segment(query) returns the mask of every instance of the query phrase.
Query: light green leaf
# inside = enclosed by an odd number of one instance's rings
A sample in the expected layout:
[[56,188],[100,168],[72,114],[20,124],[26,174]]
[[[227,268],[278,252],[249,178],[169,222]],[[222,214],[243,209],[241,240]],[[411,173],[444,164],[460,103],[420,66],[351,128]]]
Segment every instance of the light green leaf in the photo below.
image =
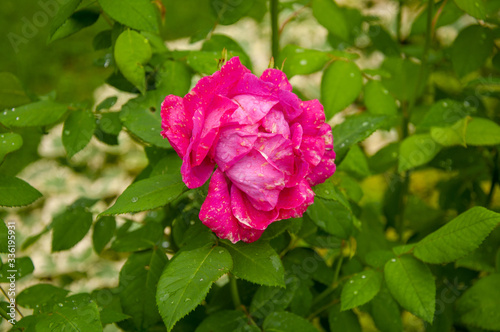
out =
[[365,85],[364,96],[365,103],[369,112],[373,114],[380,115],[385,115],[392,116],[397,114],[397,107],[395,99],[390,95],[388,90],[384,87],[380,81],[372,80]]
[[0,72],[0,110],[4,109],[18,106],[29,103],[30,99],[27,95],[21,83],[18,78],[14,75],[8,72]]
[[[471,72],[480,68],[491,54],[494,46],[494,37],[492,32],[489,28],[476,25],[471,25],[462,30],[456,38],[451,48],[451,59],[453,67],[458,76],[462,77]],[[465,1],[478,3],[482,1],[479,0],[467,0]],[[467,52],[463,50],[472,50]]]
[[400,57],[389,57],[384,60],[381,69],[389,73],[390,77],[382,79],[382,83],[389,92],[397,99],[401,101],[409,101],[422,93],[426,82],[427,72],[425,72],[418,88],[417,89],[418,78],[420,74],[420,65],[408,59],[404,59]]
[[386,263],[384,270],[385,278],[388,287],[393,296],[400,304],[404,308],[428,322],[432,323],[434,317],[436,288],[434,278],[428,266],[409,255],[404,255],[400,257],[392,259]]
[[0,135],[0,162],[2,162],[5,156],[10,153],[20,149],[23,144],[23,140],[21,135],[14,133],[3,133],[1,134]]
[[130,100],[123,106],[120,115],[120,119],[131,134],[143,141],[165,149],[172,148],[166,139],[161,136],[161,115],[160,106],[163,98],[158,98],[158,94],[154,91],[150,91],[146,94]]
[[302,317],[286,311],[280,312],[274,312],[267,316],[263,323],[263,327],[265,331],[274,332],[318,332],[318,330],[308,321]]
[[0,174],[0,206],[13,207],[23,206],[28,205],[34,202],[38,199],[42,197],[42,194],[37,190],[24,181],[16,177],[5,175]]
[[433,104],[423,119],[418,125],[419,128],[424,129],[435,127],[446,127],[450,126],[454,124],[458,121],[471,114],[474,109],[468,107],[463,103],[450,99],[441,99]]
[[488,119],[483,118],[479,118],[473,117],[469,123],[466,131],[465,138],[466,144],[471,145],[495,145],[500,144],[500,126],[494,122]]
[[382,283],[382,275],[378,271],[372,270],[366,270],[357,274],[351,278],[346,283],[342,289],[341,298],[341,311],[354,308],[366,303],[375,297],[379,291]]
[[255,0],[240,1],[224,0],[210,0],[210,4],[217,18],[219,23],[223,25],[230,25],[236,22],[248,13],[254,4]]
[[458,316],[463,323],[483,329],[492,330],[496,331],[500,330],[500,313],[498,309],[500,306],[500,287],[498,286],[500,283],[500,274],[493,274],[479,280],[460,297],[456,303],[456,308]]
[[227,250],[221,247],[210,247],[206,246],[195,250],[179,252],[162,273],[158,285],[158,290],[156,296],[158,308],[168,331],[171,331],[175,324],[179,320],[199,305],[206,296],[211,287],[212,283],[219,279],[222,275],[230,271],[233,264],[231,256]]
[[465,117],[449,127],[443,127],[445,128],[437,127],[431,127],[430,133],[431,137],[438,143],[443,146],[453,146],[457,145],[466,146],[466,132],[468,124],[471,119],[470,117]]
[[454,0],[457,6],[464,11],[470,15],[478,19],[485,19],[486,17],[487,10],[486,9],[486,1],[484,0]]
[[79,206],[75,207],[70,207],[64,212],[53,219],[52,228],[53,226],[52,248],[52,252],[61,251],[69,249],[76,245],[76,244],[82,240],[89,230],[92,224],[92,213],[88,211],[85,207]]
[[67,152],[69,159],[85,147],[90,141],[93,135],[96,125],[95,119],[93,113],[88,110],[81,110],[70,113],[64,124],[62,139],[63,144]]
[[159,322],[161,318],[156,305],[155,297],[158,281],[162,272],[168,261],[162,249],[158,249],[153,251],[145,251],[131,254],[120,271],[119,284],[121,305],[124,313],[132,317],[131,320],[138,330],[145,330]]
[[158,32],[158,15],[153,3],[148,0],[99,0],[99,3],[104,11],[112,18],[116,21],[137,30],[145,31]]
[[65,0],[62,5],[58,6],[58,10],[54,17],[52,18],[51,22],[49,38],[51,38],[56,32],[67,20],[76,10],[81,2],[81,0]]
[[210,75],[214,73],[214,72],[218,70],[217,65],[217,60],[220,56],[219,52],[207,51],[191,51],[187,56],[187,64],[197,72],[201,74]]
[[313,205],[308,208],[307,213],[316,225],[329,233],[343,239],[348,239],[352,232],[353,228],[353,218],[352,213],[348,210],[340,203],[336,201],[327,200],[317,197]]
[[352,103],[359,95],[362,89],[362,77],[361,72],[358,67],[354,62],[340,61],[334,61],[324,72],[321,85],[321,97],[325,110],[326,119],[329,119]]
[[386,118],[385,116],[377,116],[368,114],[364,114],[347,117],[344,122],[334,127],[332,131],[334,139],[334,149],[336,153],[336,164],[339,164],[345,156],[351,146],[365,139],[382,126]]
[[398,172],[401,172],[426,164],[434,158],[441,149],[441,145],[434,141],[430,135],[431,134],[418,134],[407,137],[400,145],[399,154]]
[[357,178],[362,178],[366,177],[370,175],[370,171],[367,160],[366,156],[362,150],[358,145],[354,145],[349,151],[341,164],[337,169],[340,171],[344,171]]
[[185,186],[180,175],[181,174],[166,174],[156,176],[133,183],[119,196],[115,204],[100,214],[100,216],[105,215],[113,215],[127,213],[138,212],[152,209],[163,206],[167,204],[179,196],[185,190]]
[[[114,54],[117,65],[124,77],[138,88],[141,93],[144,94],[146,90],[145,71],[144,66],[151,58],[152,54],[152,50],[147,39],[136,31],[128,29],[121,33],[115,43]],[[123,7],[122,3],[117,7]]]
[[92,240],[94,249],[96,253],[100,254],[103,250],[106,245],[112,238],[116,229],[116,221],[114,217],[107,216],[101,218],[94,224],[93,229]]
[[51,125],[58,121],[67,112],[67,106],[48,100],[40,101],[24,105],[10,110],[6,110],[0,113],[0,123],[1,123],[8,127],[33,127]]
[[90,9],[83,9],[73,13],[52,35],[51,33],[50,42],[67,37],[85,28],[94,24],[99,19],[100,13],[94,10]]
[[329,325],[331,331],[337,331],[362,332],[361,326],[357,316],[354,312],[350,311],[340,311],[340,303],[331,308],[328,317]]
[[[15,262],[11,265],[13,263],[7,262],[1,266],[0,271],[0,283],[10,283],[11,279],[6,279],[13,273],[15,274],[15,280],[18,281],[22,278],[30,274],[34,271],[34,266],[31,258],[26,256],[27,257],[16,257]],[[15,272],[10,272],[14,270]]]
[[256,242],[248,244],[240,242],[234,244],[229,241],[223,241],[222,244],[229,252],[233,260],[233,269],[230,271],[236,276],[256,284],[272,286],[285,286],[284,279],[284,269],[280,258],[271,246],[265,242]]
[[326,52],[303,48],[290,44],[285,46],[283,50],[280,53],[280,60],[275,63],[280,67],[284,60],[284,65],[283,69],[287,76],[290,78],[296,75],[307,75],[321,70],[331,58]]
[[202,51],[216,52],[220,53],[223,48],[227,48],[226,49],[228,53],[228,58],[231,58],[237,56],[240,58],[242,64],[251,70],[252,66],[251,59],[245,51],[236,41],[225,35],[219,34],[212,34],[209,39],[204,42],[202,47]]
[[494,212],[481,207],[474,207],[463,213],[436,231],[430,234],[416,244],[414,250],[414,255],[425,262],[438,264],[452,262],[468,254],[478,247],[488,235],[500,222],[500,214]]
[[327,0],[314,0],[312,4],[313,4],[313,14],[317,21],[327,29],[331,33],[337,37],[345,41],[349,41],[350,33],[349,25],[342,11],[338,6],[335,1]]
[[191,83],[191,72],[189,68],[184,64],[178,61],[166,60],[160,67],[156,75],[156,89],[161,96],[165,96],[171,94],[179,96],[184,96],[189,90]]

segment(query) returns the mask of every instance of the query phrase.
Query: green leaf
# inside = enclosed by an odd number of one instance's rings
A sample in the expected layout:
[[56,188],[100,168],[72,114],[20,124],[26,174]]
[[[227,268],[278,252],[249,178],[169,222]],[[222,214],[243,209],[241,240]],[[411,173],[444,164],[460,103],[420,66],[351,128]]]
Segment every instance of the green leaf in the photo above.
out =
[[386,115],[393,116],[397,114],[397,107],[395,99],[390,95],[388,90],[384,87],[380,81],[372,80],[365,85],[364,96],[365,103],[368,111],[373,114],[378,115]]
[[7,262],[1,266],[0,271],[0,283],[10,283],[12,279],[6,279],[13,274],[15,274],[15,279],[16,283],[20,279],[30,274],[34,271],[34,266],[32,261],[30,257],[18,257],[15,259],[15,263]]
[[41,193],[26,182],[16,177],[5,175],[0,174],[0,206],[13,207],[23,206],[28,205],[34,202],[38,199],[42,197]]
[[325,108],[325,114],[327,119],[329,119],[352,103],[359,95],[362,89],[362,74],[358,67],[354,62],[340,61],[334,61],[324,72],[321,85],[321,91],[322,101]]
[[365,139],[382,126],[386,118],[385,116],[377,116],[368,114],[364,114],[347,117],[341,124],[335,126],[332,131],[334,139],[334,149],[336,153],[336,163],[339,164],[345,156],[351,146]]
[[434,158],[441,149],[441,145],[435,142],[429,134],[418,134],[407,137],[400,145],[399,154],[398,172],[401,172],[426,164]]
[[18,78],[14,75],[8,72],[0,72],[0,110],[7,108],[14,107],[29,103],[30,99],[27,95],[21,83]]
[[[151,58],[152,54],[152,50],[147,39],[138,32],[128,29],[121,33],[115,43],[114,54],[117,65],[124,77],[135,86],[136,86],[143,95],[146,91],[145,69],[144,66]],[[118,6],[123,8],[123,3]]]
[[351,206],[347,198],[343,192],[339,188],[339,187],[330,180],[326,180],[324,183],[316,185],[313,189],[317,197],[319,197],[339,202],[347,209],[351,212]]
[[398,159],[399,155],[399,142],[393,142],[379,150],[372,156],[368,159],[368,163],[371,171],[375,174],[383,173],[387,171],[397,164]]
[[159,322],[161,318],[156,305],[155,297],[158,281],[165,266],[168,262],[167,258],[161,248],[153,251],[145,251],[131,254],[122,268],[119,277],[120,301],[124,313],[132,317],[131,320],[137,330],[145,330]]
[[303,48],[290,44],[285,46],[283,50],[280,53],[280,60],[276,63],[278,66],[284,63],[283,71],[285,72],[288,78],[290,78],[296,75],[307,75],[321,70],[331,58],[327,53],[315,50]]
[[94,116],[90,110],[82,110],[70,113],[64,124],[62,139],[63,144],[67,152],[68,158],[70,158],[85,147],[90,141],[93,136],[96,125]]
[[[8,251],[8,236],[9,230],[7,226],[4,221],[0,218],[0,253],[7,253]],[[2,266],[1,262],[0,264],[0,268]]]
[[167,139],[164,139],[161,135],[161,115],[160,106],[161,102],[155,92],[151,91],[145,95],[129,100],[122,108],[120,114],[120,119],[129,132],[143,141],[154,145],[158,147],[167,149],[171,147]]
[[224,0],[210,0],[210,4],[215,14],[218,19],[219,24],[224,25],[230,25],[236,22],[248,13],[254,4],[255,0],[240,1]]
[[370,171],[366,157],[366,156],[362,150],[358,145],[354,145],[349,151],[341,164],[337,169],[339,171],[344,171],[357,178],[362,178],[366,177],[370,175]]
[[418,125],[419,128],[424,129],[435,127],[447,127],[452,125],[469,115],[473,112],[473,108],[467,107],[463,103],[450,99],[442,99],[433,104],[423,119]]
[[97,120],[99,127],[103,132],[107,134],[116,136],[121,132],[122,128],[122,124],[120,118],[120,113],[116,112],[112,112],[110,113],[106,113],[102,114],[100,119]]
[[154,6],[149,0],[99,0],[99,3],[104,11],[113,19],[118,22],[136,30],[158,32],[158,16]]
[[312,219],[317,226],[329,233],[343,239],[348,239],[352,232],[353,228],[353,220],[352,213],[348,210],[340,203],[336,201],[327,200],[317,197],[313,205],[310,206],[307,211],[308,216]]
[[487,10],[486,5],[486,1],[484,0],[454,0],[457,6],[464,11],[470,15],[478,19],[484,20],[486,17]]
[[362,332],[361,326],[359,322],[358,318],[354,312],[350,311],[341,311],[339,303],[331,308],[328,317],[329,325],[331,331],[341,331],[358,332]]
[[212,34],[209,39],[204,42],[202,47],[202,51],[216,52],[220,53],[224,47],[228,53],[228,58],[239,56],[241,63],[251,70],[252,66],[251,59],[245,51],[236,41],[225,35],[217,34]]
[[0,163],[1,163],[6,155],[10,153],[20,149],[23,144],[23,140],[21,135],[14,133],[3,133],[1,134],[0,135]]
[[341,298],[341,311],[354,308],[366,303],[375,297],[379,291],[382,283],[382,276],[378,271],[372,270],[366,270],[357,274],[351,278],[346,283],[342,289]]
[[159,310],[168,331],[171,331],[175,323],[199,305],[206,296],[212,284],[231,269],[233,264],[231,256],[227,250],[221,247],[203,247],[199,249],[179,252],[165,269],[160,278],[156,297]]
[[184,96],[189,90],[191,83],[191,77],[192,75],[190,69],[184,64],[178,61],[166,60],[160,67],[156,75],[156,89],[159,95],[164,96],[171,94],[179,96]]
[[[302,279],[311,278],[329,287],[333,283],[334,275],[334,271],[329,267],[321,256],[314,250],[310,248],[294,248],[285,255],[283,262],[287,273],[294,273]],[[309,267],[314,266],[314,269]],[[296,273],[298,269],[299,273]]]
[[55,303],[62,302],[69,292],[69,291],[62,288],[57,287],[50,284],[37,284],[25,289],[17,295],[16,301],[20,306],[31,309],[35,309],[38,307],[48,304],[51,306]]
[[474,118],[468,124],[465,136],[465,140],[466,144],[475,146],[478,145],[480,146],[485,145],[495,145],[500,144],[500,126],[494,122],[488,119],[482,118]]
[[290,312],[283,311],[281,312],[274,312],[267,316],[263,323],[263,327],[265,331],[274,332],[319,332],[310,322],[303,318]]
[[[456,38],[451,48],[451,59],[454,70],[459,77],[463,77],[467,74],[480,68],[491,54],[494,46],[494,39],[493,34],[489,28],[484,27],[477,25],[471,25],[462,30]],[[469,0],[467,1],[477,3],[482,2],[479,0]],[[474,50],[467,52],[463,50]]]
[[239,242],[234,244],[229,241],[223,241],[222,244],[229,252],[233,260],[233,267],[231,271],[235,276],[260,285],[277,286],[285,287],[284,278],[284,269],[280,258],[271,246],[265,242],[255,242],[250,244]]
[[299,279],[290,273],[285,280],[286,288],[269,286],[261,286],[257,291],[252,299],[250,306],[250,312],[252,316],[258,319],[263,319],[272,312],[284,310],[291,302],[300,284]]
[[497,286],[500,284],[500,274],[493,274],[479,280],[460,297],[456,303],[456,308],[458,316],[465,324],[489,330],[500,330],[500,314],[498,310],[500,303],[500,287]]
[[52,18],[51,23],[49,37],[50,39],[57,31],[68,19],[76,10],[81,2],[81,0],[66,0],[62,5],[58,6],[58,10],[54,17]]
[[92,240],[94,249],[96,253],[100,254],[103,250],[108,242],[110,241],[113,236],[116,229],[116,222],[114,217],[101,217],[94,225],[93,228]]
[[426,81],[427,73],[424,73],[419,87],[417,88],[418,78],[420,74],[420,65],[408,59],[403,59],[399,57],[389,57],[391,58],[386,58],[382,65],[382,69],[386,71],[390,74],[390,78],[383,78],[382,83],[389,92],[397,99],[404,101],[408,101],[420,95],[423,91]]
[[453,146],[457,145],[466,146],[466,132],[468,124],[471,119],[469,116],[458,121],[450,127],[443,127],[445,128],[437,127],[432,127],[430,131],[430,135],[435,141],[441,145],[446,147]]
[[314,0],[312,4],[313,14],[317,21],[327,29],[331,33],[335,36],[345,41],[349,41],[350,33],[349,25],[342,11],[334,1],[328,0]]
[[51,125],[58,121],[67,112],[67,106],[48,100],[32,103],[8,110],[3,111],[0,115],[0,123],[8,127],[33,127]]
[[163,228],[160,223],[152,221],[147,223],[143,226],[135,230],[122,235],[115,240],[111,245],[111,249],[120,252],[127,252],[144,250],[149,248],[153,248],[162,239],[163,235]]
[[84,297],[78,295],[84,295],[82,294],[78,294],[71,297],[73,300],[68,299],[63,303],[56,304],[54,305],[51,313],[45,314],[41,320],[37,323],[36,328],[37,331],[47,331],[56,332],[75,331],[98,332],[102,331],[102,326],[100,320],[100,315],[96,302],[90,301],[88,295]]
[[463,213],[436,231],[430,234],[416,244],[414,250],[414,255],[425,262],[438,264],[451,262],[467,255],[480,245],[488,235],[500,222],[500,214],[488,210],[482,207],[474,207]]
[[88,232],[92,224],[92,213],[88,211],[85,207],[78,206],[76,207],[70,207],[64,212],[53,219],[52,228],[53,226],[52,248],[52,252],[67,250],[74,246],[83,239]]
[[404,255],[400,257],[392,259],[386,263],[384,270],[385,278],[388,287],[393,296],[400,304],[404,308],[428,322],[432,323],[434,317],[436,288],[434,278],[428,266],[409,255]]
[[52,35],[51,33],[50,42],[67,37],[85,28],[94,24],[98,20],[100,13],[94,10],[90,9],[83,9],[73,13]]
[[217,332],[238,331],[242,331],[243,327],[249,325],[248,319],[242,311],[230,310],[222,310],[210,315],[202,321],[195,331],[196,332]]
[[394,332],[399,332],[403,331],[403,327],[400,310],[398,305],[391,295],[385,285],[373,299],[370,303],[371,307],[371,315],[377,328],[381,331]]
[[136,182],[130,185],[118,198],[115,204],[99,215],[113,215],[126,213],[137,212],[148,210],[163,206],[175,199],[185,190],[185,186],[179,173],[178,174],[160,175]]
[[96,106],[96,112],[100,112],[101,110],[105,109],[109,110],[111,107],[115,105],[118,99],[118,97],[114,96],[107,98],[101,102]]
[[219,52],[207,51],[191,51],[187,56],[187,63],[192,69],[201,74],[210,75],[217,71],[217,60],[220,56]]

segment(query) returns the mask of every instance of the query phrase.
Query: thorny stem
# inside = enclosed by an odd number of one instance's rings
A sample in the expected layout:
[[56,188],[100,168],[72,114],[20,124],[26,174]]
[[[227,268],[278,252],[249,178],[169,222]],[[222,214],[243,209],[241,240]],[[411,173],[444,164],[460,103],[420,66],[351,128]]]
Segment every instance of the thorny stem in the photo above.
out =
[[312,2],[310,2],[308,3],[291,14],[282,24],[279,30],[279,34],[281,35],[286,25],[300,14],[304,10],[312,5]]
[[272,51],[272,57],[277,61],[279,54],[279,42],[280,34],[278,22],[279,7],[279,0],[270,0],[271,27],[272,33],[271,47]]
[[[16,302],[14,306],[15,308],[15,309],[21,317],[22,318],[24,318],[24,316],[20,311],[17,305],[17,304]],[[7,294],[4,289],[0,286],[0,290],[8,301],[9,298]]]

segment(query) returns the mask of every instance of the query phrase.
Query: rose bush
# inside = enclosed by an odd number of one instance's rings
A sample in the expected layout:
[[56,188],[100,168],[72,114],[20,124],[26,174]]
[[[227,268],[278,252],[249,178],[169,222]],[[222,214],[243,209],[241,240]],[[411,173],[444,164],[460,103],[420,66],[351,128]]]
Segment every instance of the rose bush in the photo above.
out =
[[238,241],[255,242],[272,222],[283,219],[300,217],[313,202],[314,194],[310,187],[323,182],[335,172],[332,128],[326,123],[323,107],[318,100],[302,101],[292,92],[292,87],[284,73],[276,69],[267,69],[260,78],[254,75],[235,56],[217,72],[210,76],[203,77],[192,90],[183,98],[173,95],[167,96],[162,104],[162,135],[167,138],[174,149],[183,160],[181,171],[183,180],[190,189],[203,185],[212,176],[209,186],[208,195],[201,208],[200,219],[221,238],[229,239],[234,243]]

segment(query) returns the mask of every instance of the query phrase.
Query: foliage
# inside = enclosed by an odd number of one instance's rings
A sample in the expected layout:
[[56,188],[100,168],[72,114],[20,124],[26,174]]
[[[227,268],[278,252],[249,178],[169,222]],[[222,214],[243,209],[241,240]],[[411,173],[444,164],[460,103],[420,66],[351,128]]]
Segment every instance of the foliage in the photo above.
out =
[[[14,51],[0,72],[0,237],[0,282],[6,299],[0,301],[1,328],[13,331],[288,331],[401,331],[416,322],[425,331],[500,331],[500,199],[498,195],[500,131],[500,2],[491,0],[382,1],[380,11],[341,5],[331,0],[252,1],[218,0],[124,0],[43,0],[28,9],[18,23],[6,16],[8,49]],[[272,21],[269,50],[273,49],[274,63],[288,75],[302,99],[318,96],[333,127],[337,173],[315,189],[315,202],[301,218],[274,222],[255,243],[233,243],[219,239],[197,218],[208,188],[187,189],[180,178],[180,159],[161,134],[160,104],[167,94],[184,96],[199,77],[217,71],[223,49],[252,69],[258,61],[244,41],[221,34],[225,27],[251,22],[260,27],[269,26],[267,11]],[[85,181],[106,187],[105,170],[128,169],[130,186],[121,188],[121,194],[99,192],[63,197],[26,175],[56,165],[57,170],[68,169]],[[85,250],[103,271],[112,266],[120,266],[112,284],[100,284],[97,276],[76,271],[44,275],[40,252],[51,254],[41,243],[51,233],[52,256]],[[318,48],[287,42],[305,24],[325,33],[326,38]],[[16,269],[18,322],[9,321],[8,293],[12,266]],[[31,50],[52,48],[59,58],[79,59],[77,66],[54,70],[59,62]],[[136,146],[144,163],[134,167],[120,161],[117,152]],[[90,92],[104,82],[115,88],[115,94],[97,104]],[[47,155],[42,149],[48,137],[57,137],[65,157]],[[164,41],[187,37],[199,47],[194,50],[170,49]],[[16,224],[16,262],[10,266],[9,255],[13,237],[12,224]],[[92,166],[91,148],[102,154],[102,169]],[[51,197],[68,203],[58,209],[51,208]],[[14,13],[8,1],[0,4],[3,13]],[[313,93],[295,81],[314,85]],[[50,221],[32,221],[43,213]],[[268,52],[257,56],[267,62]],[[13,69],[18,61],[24,69]],[[124,94],[132,97],[123,104]],[[67,77],[56,85],[54,79]]]

